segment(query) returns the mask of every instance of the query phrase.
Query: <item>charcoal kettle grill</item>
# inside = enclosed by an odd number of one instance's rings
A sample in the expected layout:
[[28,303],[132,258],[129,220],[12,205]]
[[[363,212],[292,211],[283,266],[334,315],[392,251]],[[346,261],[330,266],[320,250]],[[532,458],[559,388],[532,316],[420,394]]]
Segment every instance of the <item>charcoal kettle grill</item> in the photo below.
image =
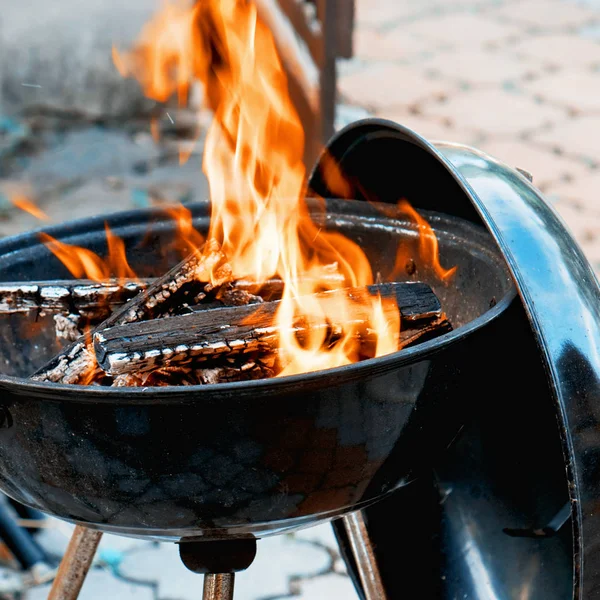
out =
[[[179,388],[99,388],[42,383],[25,379],[52,349],[42,322],[33,339],[20,337],[17,316],[2,323],[4,373],[1,377],[0,489],[18,501],[78,524],[50,597],[76,599],[102,531],[174,541],[187,568],[205,575],[204,598],[233,598],[233,573],[251,565],[259,538],[332,519],[341,550],[359,594],[363,599],[417,597],[481,600],[599,598],[597,540],[596,402],[599,384],[600,294],[592,269],[561,222],[525,174],[464,145],[431,144],[404,127],[381,120],[363,120],[334,136],[326,150],[337,162],[349,185],[331,190],[322,158],[310,178],[310,192],[328,200],[324,225],[338,228],[360,243],[373,261],[383,269],[398,238],[415,239],[416,231],[388,207],[404,197],[427,216],[439,238],[441,259],[459,266],[452,288],[440,283],[417,263],[417,277],[432,284],[456,330],[402,352],[327,371],[279,379]],[[174,232],[156,211],[135,211],[108,217],[110,227],[126,241],[134,268],[165,270],[171,258],[156,252]],[[67,277],[34,233],[0,241],[0,281]],[[46,229],[56,238],[102,252],[104,219],[96,218]],[[206,229],[209,212],[206,204],[192,208],[196,226]]]

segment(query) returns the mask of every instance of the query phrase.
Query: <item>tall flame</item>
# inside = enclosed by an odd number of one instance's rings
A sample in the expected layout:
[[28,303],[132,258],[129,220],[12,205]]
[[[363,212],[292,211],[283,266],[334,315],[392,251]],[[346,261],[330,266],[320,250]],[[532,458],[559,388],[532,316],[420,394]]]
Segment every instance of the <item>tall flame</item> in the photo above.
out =
[[[215,115],[206,138],[203,168],[209,181],[212,209],[209,238],[219,242],[232,267],[234,277],[263,281],[278,274],[285,282],[284,294],[277,317],[280,332],[279,356],[283,358],[283,375],[343,365],[360,359],[356,333],[356,307],[340,293],[332,302],[314,294],[332,288],[332,280],[324,276],[323,266],[337,262],[343,281],[338,286],[360,287],[374,283],[369,260],[359,246],[339,233],[320,228],[312,221],[304,201],[305,169],[303,164],[304,134],[301,122],[288,93],[287,79],[278,55],[272,33],[258,17],[255,5],[245,0],[199,0],[191,7],[185,2],[168,2],[142,30],[138,44],[132,51],[122,53],[113,47],[113,59],[121,75],[136,77],[148,97],[163,101],[176,94],[180,105],[185,105],[192,81],[204,84],[206,102]],[[368,313],[369,325],[377,340],[376,356],[397,350],[400,316],[391,319],[380,298],[371,298]],[[336,343],[329,343],[331,332],[321,327],[308,327],[301,341],[296,335],[294,325],[299,318],[308,323],[329,323],[337,330]],[[340,196],[350,189],[333,161],[326,164],[328,176]]]

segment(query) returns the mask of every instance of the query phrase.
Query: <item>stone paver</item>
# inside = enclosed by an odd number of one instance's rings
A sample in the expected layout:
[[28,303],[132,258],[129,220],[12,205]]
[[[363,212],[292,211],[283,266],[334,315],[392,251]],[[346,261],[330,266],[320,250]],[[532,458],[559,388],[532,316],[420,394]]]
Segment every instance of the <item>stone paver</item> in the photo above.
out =
[[543,76],[535,80],[523,83],[523,88],[537,97],[549,103],[566,107],[577,113],[591,112],[600,113],[600,100],[599,96],[600,86],[600,72],[593,70],[572,70]]
[[296,540],[305,540],[316,544],[326,548],[333,560],[332,571],[338,574],[347,574],[347,568],[339,553],[338,546],[332,527],[328,525],[322,525],[315,527],[307,528],[295,533],[294,536]]
[[600,217],[600,170],[589,171],[586,175],[578,177],[571,183],[558,182],[550,186],[548,191],[554,196],[563,200],[568,201],[570,206],[578,210],[584,214],[596,217]]
[[[236,600],[253,600],[257,598],[284,596],[290,593],[290,580],[308,579],[332,571],[333,565],[333,558],[321,545],[284,535],[260,540],[256,559],[248,570],[236,575]],[[186,570],[181,563],[177,546],[173,544],[162,544],[127,556],[119,568],[119,574],[127,580],[147,583],[155,585],[157,590],[157,600],[197,600],[202,578]]]
[[483,90],[464,91],[460,94],[451,95],[446,101],[440,101],[432,100],[422,104],[423,116],[443,117],[456,126],[465,129],[475,130],[489,135],[504,136],[514,136],[531,131],[538,130],[554,123],[564,120],[568,116],[565,110],[547,105],[538,103],[533,99],[520,93],[512,92],[501,89],[487,89]]
[[423,61],[423,69],[446,80],[459,82],[470,87],[491,86],[497,87],[506,82],[516,82],[532,78],[543,72],[543,63],[535,58],[525,62],[512,52],[501,52],[497,50],[483,50],[476,52],[464,47],[452,51],[438,52],[434,56]]
[[[94,568],[89,573],[83,586],[78,599],[80,600],[155,600],[155,595],[153,590],[150,586],[138,585],[127,582],[115,577],[109,570],[102,568]],[[46,600],[51,587],[49,584],[30,589],[26,594],[25,600]],[[200,598],[200,593],[197,589],[195,599]]]
[[519,0],[519,3],[507,3],[488,12],[487,16],[499,17],[510,23],[521,24],[536,30],[562,30],[584,25],[598,20],[598,12],[574,2],[566,2],[559,0]]
[[68,545],[74,526],[57,519],[49,519],[49,527],[42,529],[37,535],[37,540],[51,557],[56,558],[62,557]]
[[572,185],[573,180],[589,172],[585,166],[578,162],[556,154],[549,149],[536,147],[532,143],[524,141],[500,141],[491,139],[480,143],[479,147],[486,152],[513,167],[520,167],[532,173],[536,185],[544,190],[553,184],[562,183],[567,186]]
[[600,116],[583,116],[562,122],[547,130],[533,135],[531,139],[536,142],[570,155],[580,156],[589,161],[595,162],[600,161],[600,137],[596,134],[600,129]]
[[295,600],[345,600],[355,597],[355,592],[350,580],[346,577],[335,574],[330,574],[315,578],[305,583],[302,587],[302,593],[297,596],[294,596]]
[[[104,534],[95,557],[95,563],[112,568],[118,567],[128,553],[140,550],[151,545],[151,542],[134,538]],[[50,526],[39,532],[36,538],[50,557],[56,560],[60,559],[66,550],[74,526],[56,519],[49,519]]]
[[294,534],[294,539],[301,540],[308,542],[314,542],[337,552],[337,543],[333,529],[330,524],[324,524],[324,525],[302,529]]
[[414,18],[430,11],[430,7],[426,6],[427,3],[409,2],[399,2],[387,0],[370,0],[367,2],[363,1],[357,2],[355,13],[356,21],[360,30],[366,29],[385,28],[398,23],[401,20]]
[[522,28],[511,24],[506,24],[484,15],[465,13],[449,14],[420,20],[410,26],[410,32],[436,42],[443,42],[457,47],[462,46],[472,48],[483,45],[492,45],[514,39],[522,32]]
[[559,67],[581,68],[600,64],[600,45],[591,40],[564,33],[562,34],[551,34],[531,36],[525,36],[516,44],[512,48],[525,58],[531,57]]
[[411,34],[399,35],[397,30],[382,32],[366,29],[358,29],[354,35],[354,50],[357,56],[364,61],[372,61],[377,60],[388,62],[400,63],[413,61],[430,54],[440,49],[440,43]]
[[589,261],[595,267],[596,271],[600,270],[600,214],[595,214],[566,200],[558,200],[554,206],[578,242]]
[[438,140],[462,143],[469,145],[477,144],[482,138],[478,133],[468,129],[460,129],[450,123],[445,119],[427,117],[404,110],[391,108],[392,109],[383,109],[376,112],[376,116],[387,119],[406,126],[429,140]]
[[404,66],[385,64],[378,64],[365,70],[344,78],[340,81],[339,90],[344,100],[375,110],[387,107],[404,106],[417,103],[428,98],[442,98],[449,92],[449,85],[430,79],[423,74],[409,66]]

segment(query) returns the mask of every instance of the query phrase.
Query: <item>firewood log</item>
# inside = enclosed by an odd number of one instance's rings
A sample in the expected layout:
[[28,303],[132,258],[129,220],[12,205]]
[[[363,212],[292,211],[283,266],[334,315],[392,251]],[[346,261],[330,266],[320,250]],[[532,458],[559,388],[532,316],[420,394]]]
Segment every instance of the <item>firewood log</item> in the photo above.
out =
[[[202,249],[195,252],[152,284],[147,289],[130,300],[95,329],[98,331],[112,327],[141,321],[157,317],[167,312],[171,308],[185,303],[186,299],[193,299],[205,294],[207,288],[211,289],[232,279],[231,269],[217,242],[213,240],[206,243]],[[75,384],[90,382],[97,367],[93,350],[90,346],[92,331],[63,350],[31,377],[35,380]]]
[[[280,330],[275,318],[282,301],[263,302],[258,307],[250,305],[207,311],[96,330],[93,337],[94,347],[99,365],[107,374],[116,375],[151,370],[161,366],[180,366],[184,364],[205,362],[241,354],[260,352],[267,354],[276,347]],[[315,328],[322,329],[330,343],[334,343],[344,327],[351,327],[363,346],[373,345],[374,334],[370,329],[371,298],[378,296],[383,300],[394,299],[394,303],[382,302],[384,313],[391,319],[390,312],[399,310],[401,318],[400,345],[405,346],[433,331],[448,330],[449,324],[442,312],[439,301],[429,286],[422,283],[384,283],[362,288],[348,288],[320,293],[313,297],[333,308],[343,297],[350,300],[348,312],[344,317],[344,322],[308,321],[302,317],[291,324],[295,333],[300,339]]]

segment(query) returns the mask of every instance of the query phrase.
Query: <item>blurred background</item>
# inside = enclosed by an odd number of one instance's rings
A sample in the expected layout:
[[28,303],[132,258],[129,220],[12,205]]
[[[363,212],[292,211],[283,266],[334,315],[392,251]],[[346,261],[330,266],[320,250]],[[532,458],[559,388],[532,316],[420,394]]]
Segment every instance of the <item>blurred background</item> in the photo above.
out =
[[[600,0],[337,0],[333,21],[326,29],[328,38],[336,37],[332,54],[337,58],[337,83],[327,65],[320,86],[337,85],[337,99],[329,91],[323,102],[336,106],[335,126],[339,127],[367,115],[383,116],[407,125],[425,137],[473,144],[506,162],[532,172],[534,180],[561,213],[596,268],[600,267],[600,205],[596,199],[600,186],[600,105]],[[32,217],[15,209],[10,200],[17,193],[25,193],[55,221],[115,210],[163,202],[192,201],[207,197],[206,182],[201,174],[202,136],[211,116],[196,113],[200,101],[191,100],[187,110],[146,100],[134,79],[123,79],[113,65],[110,45],[130,46],[160,3],[156,0],[131,0],[125,10],[119,0],[58,1],[28,0],[26,11],[21,3],[5,1],[0,22],[0,235],[9,235],[38,225]],[[319,73],[306,60],[302,75],[318,89]],[[187,143],[193,156],[180,169],[177,151]],[[151,117],[160,133],[160,143],[154,143],[150,130]],[[327,125],[312,136],[324,140],[333,129]],[[278,35],[293,37],[294,29],[287,26]],[[284,0],[282,6],[311,3]]]
[[[335,0],[296,10],[301,1],[284,0],[282,13],[272,21],[300,89],[304,86],[304,118],[309,140],[317,146],[334,130],[365,116],[381,116],[404,124],[430,140],[447,140],[476,146],[509,164],[531,172],[535,182],[562,216],[596,269],[600,266],[600,0],[337,0],[335,11],[324,14]],[[111,59],[111,44],[130,46],[160,3],[151,0],[105,0],[3,1],[0,19],[0,236],[11,235],[54,222],[130,208],[203,200],[208,196],[207,182],[200,171],[204,137],[211,115],[201,109],[201,94],[192,90],[187,109],[170,102],[159,104],[144,97],[135,81],[121,78]],[[355,598],[328,525],[259,544],[259,557],[249,573],[240,575],[237,600]],[[134,598],[141,600],[183,600],[200,597],[201,579],[183,570],[175,547],[106,536],[96,565],[84,587],[81,599]],[[23,592],[27,584],[15,572],[9,555],[0,554],[0,598],[46,599],[49,585],[40,585]],[[66,546],[71,527],[48,519],[35,539],[56,564]],[[325,56],[319,65],[311,64],[311,43],[302,18],[320,22]],[[23,210],[23,198],[39,209],[35,215]],[[261,11],[274,11],[274,1],[260,0]],[[191,156],[183,166],[178,163],[182,149]],[[299,52],[290,51],[287,42],[298,42]]]

